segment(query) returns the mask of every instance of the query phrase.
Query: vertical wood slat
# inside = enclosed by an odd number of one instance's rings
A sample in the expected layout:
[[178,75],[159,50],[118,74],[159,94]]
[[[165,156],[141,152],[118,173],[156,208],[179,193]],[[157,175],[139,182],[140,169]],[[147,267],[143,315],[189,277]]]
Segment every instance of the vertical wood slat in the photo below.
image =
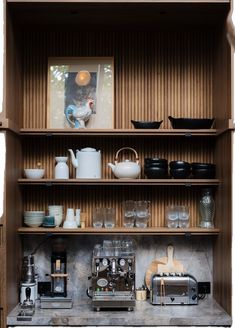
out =
[[125,32],[91,32],[82,33],[78,32],[51,32],[47,33],[43,32],[26,32],[23,41],[23,61],[24,65],[23,76],[24,85],[23,102],[23,128],[46,128],[46,122],[47,58],[55,56],[60,57],[73,56],[113,56],[115,65],[115,128],[131,128],[131,119],[140,120],[164,120],[161,128],[169,128],[168,115],[179,117],[213,117],[212,99],[213,63],[212,59],[214,46],[215,32],[198,31],[194,32]]

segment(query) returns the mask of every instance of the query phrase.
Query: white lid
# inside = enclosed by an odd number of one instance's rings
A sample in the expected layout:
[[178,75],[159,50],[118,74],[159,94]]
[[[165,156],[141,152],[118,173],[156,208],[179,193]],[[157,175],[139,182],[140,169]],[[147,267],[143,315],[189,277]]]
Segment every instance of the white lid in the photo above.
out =
[[88,147],[81,149],[82,152],[96,152],[96,149]]

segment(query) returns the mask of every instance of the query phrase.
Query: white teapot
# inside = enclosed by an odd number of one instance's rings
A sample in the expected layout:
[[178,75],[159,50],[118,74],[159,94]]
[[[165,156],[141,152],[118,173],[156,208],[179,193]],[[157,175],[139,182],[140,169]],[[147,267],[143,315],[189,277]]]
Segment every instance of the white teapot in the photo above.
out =
[[71,155],[72,161],[73,166],[76,168],[76,178],[89,179],[100,179],[101,177],[101,153],[95,149],[93,148],[87,147],[80,150],[76,150],[76,158],[72,149],[68,149]]
[[[133,179],[137,178],[140,174],[141,170],[141,168],[139,164],[139,158],[137,153],[133,148],[127,147],[123,147],[117,151],[115,158],[115,165],[111,163],[108,163],[108,166],[111,167],[112,170],[114,174],[117,178],[124,179]],[[118,162],[118,156],[121,151],[126,150],[124,149],[128,149],[134,152],[136,157],[136,162],[133,162],[128,159],[126,159],[122,162]]]

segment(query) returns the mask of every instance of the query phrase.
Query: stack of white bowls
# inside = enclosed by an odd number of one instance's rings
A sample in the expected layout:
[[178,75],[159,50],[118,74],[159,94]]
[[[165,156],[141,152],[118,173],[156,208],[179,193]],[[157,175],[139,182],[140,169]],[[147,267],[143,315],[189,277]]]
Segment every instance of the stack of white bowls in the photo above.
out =
[[30,227],[38,227],[43,223],[44,215],[45,217],[45,212],[43,211],[25,211],[24,214],[24,224]]
[[58,227],[60,226],[63,220],[63,206],[61,205],[49,205],[48,208],[49,216],[53,216],[55,220],[55,226]]

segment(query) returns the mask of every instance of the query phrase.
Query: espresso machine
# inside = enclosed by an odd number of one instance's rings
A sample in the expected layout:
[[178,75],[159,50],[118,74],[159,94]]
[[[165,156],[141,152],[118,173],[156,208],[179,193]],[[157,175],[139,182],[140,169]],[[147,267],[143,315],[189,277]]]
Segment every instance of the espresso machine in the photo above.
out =
[[92,300],[92,307],[97,311],[103,308],[119,308],[126,309],[129,311],[133,310],[135,303],[135,255],[133,250],[130,246],[130,242],[118,244],[115,240],[113,245],[111,240],[107,248],[104,241],[103,247],[97,244],[93,252],[92,261],[92,267],[91,286],[88,291],[88,295]]

